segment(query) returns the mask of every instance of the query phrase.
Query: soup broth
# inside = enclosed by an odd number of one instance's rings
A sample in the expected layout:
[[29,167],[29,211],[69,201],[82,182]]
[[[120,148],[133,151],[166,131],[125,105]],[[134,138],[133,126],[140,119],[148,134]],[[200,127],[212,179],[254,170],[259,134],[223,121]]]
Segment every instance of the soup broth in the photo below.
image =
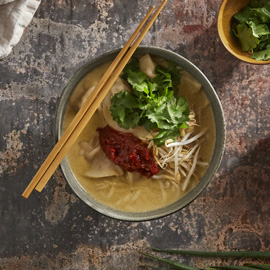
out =
[[[91,146],[87,143],[98,136],[97,128],[106,126],[109,122],[104,116],[102,104],[90,120],[86,127],[68,153],[67,159],[73,173],[83,188],[96,200],[105,205],[118,210],[132,212],[142,212],[149,211],[164,207],[178,200],[195,187],[206,171],[207,166],[197,165],[188,185],[184,191],[181,187],[181,184],[167,179],[161,179],[147,178],[136,172],[131,173],[123,171],[103,154],[98,151],[98,140],[96,140],[97,150],[91,149],[93,156],[88,158],[85,153]],[[213,114],[211,106],[200,84],[189,74],[185,71],[181,69],[181,81],[178,87],[179,91],[179,95],[184,96],[189,101],[190,107],[195,113],[197,124],[195,128],[196,134],[203,129],[207,129],[198,155],[198,159],[202,165],[210,162],[213,153],[215,142],[215,127]],[[74,117],[87,92],[90,93],[108,68],[109,62],[95,69],[85,76],[78,84],[70,97],[66,110],[62,129],[66,129],[69,124]],[[163,60],[153,58],[156,63]],[[144,128],[140,127],[134,134],[139,130],[139,134]],[[128,132],[127,130],[119,129],[122,131]]]

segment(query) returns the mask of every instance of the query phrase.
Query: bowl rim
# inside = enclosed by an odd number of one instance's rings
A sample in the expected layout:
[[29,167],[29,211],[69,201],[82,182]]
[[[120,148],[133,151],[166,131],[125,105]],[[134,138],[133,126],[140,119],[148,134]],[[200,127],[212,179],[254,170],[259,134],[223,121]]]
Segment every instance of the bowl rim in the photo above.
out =
[[[133,221],[133,222],[150,220],[164,217],[180,210],[196,199],[209,183],[216,172],[221,162],[224,152],[225,146],[226,128],[225,119],[221,103],[212,85],[205,75],[192,63],[181,55],[166,49],[152,46],[139,46],[134,55],[140,55],[148,53],[152,55],[156,55],[164,59],[173,61],[183,68],[198,80],[203,86],[204,90],[210,101],[214,115],[216,130],[216,141],[213,155],[208,168],[199,183],[188,193],[177,201],[165,207],[150,211],[142,212],[127,212],[114,209],[104,205],[94,199],[86,192],[73,173],[70,168],[66,156],[61,163],[60,167],[66,180],[73,191],[81,200],[93,209],[102,214],[111,218],[127,221]],[[59,140],[63,132],[62,129],[64,114],[68,100],[78,82],[89,72],[102,64],[114,59],[114,58],[120,50],[120,48],[108,52],[92,59],[80,67],[73,75],[64,88],[60,97],[56,111],[55,126],[55,141]]]
[[221,41],[223,45],[227,50],[230,53],[238,59],[242,61],[250,64],[259,65],[266,65],[270,64],[270,60],[262,61],[264,60],[256,60],[252,58],[245,55],[241,55],[239,54],[229,46],[230,43],[227,38],[224,30],[223,23],[224,12],[226,8],[226,6],[230,0],[223,0],[222,4],[220,6],[218,14],[217,23],[217,27],[219,36]]

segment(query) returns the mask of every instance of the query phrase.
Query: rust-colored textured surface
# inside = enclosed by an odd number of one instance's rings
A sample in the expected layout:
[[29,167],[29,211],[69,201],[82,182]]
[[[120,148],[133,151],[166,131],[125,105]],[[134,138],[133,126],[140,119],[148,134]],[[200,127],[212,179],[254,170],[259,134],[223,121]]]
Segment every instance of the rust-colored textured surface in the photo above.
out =
[[[1,116],[0,143],[0,270],[27,269],[101,269],[108,270],[137,269],[142,259],[137,250],[146,250],[150,246],[190,249],[224,250],[239,249],[270,250],[270,208],[269,204],[270,190],[270,88],[269,66],[253,66],[239,61],[228,53],[219,40],[216,25],[217,13],[222,0],[169,0],[163,12],[142,43],[170,49],[189,59],[201,69],[213,84],[221,100],[227,122],[227,138],[225,154],[220,168],[208,187],[194,202],[184,209],[170,216],[147,222],[122,222],[105,217],[88,207],[75,196],[58,170],[41,195],[35,191],[26,201],[20,195],[53,146],[54,117],[58,99],[63,88],[74,71],[88,60],[107,51],[122,46],[138,24],[149,6],[157,3],[153,0],[80,0],[66,1],[44,0],[22,38],[11,54],[0,62],[0,112]],[[185,257],[182,262],[202,264],[201,260],[193,261]]]

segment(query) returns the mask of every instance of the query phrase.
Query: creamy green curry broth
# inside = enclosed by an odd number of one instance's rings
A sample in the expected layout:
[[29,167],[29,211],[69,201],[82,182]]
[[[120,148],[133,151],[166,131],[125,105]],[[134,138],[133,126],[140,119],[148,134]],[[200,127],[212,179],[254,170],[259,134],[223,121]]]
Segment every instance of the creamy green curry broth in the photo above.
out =
[[[92,136],[97,136],[96,128],[106,126],[106,122],[98,110],[94,115],[69,152],[67,158],[72,171],[83,188],[95,199],[101,203],[115,209],[134,212],[141,212],[153,210],[164,207],[178,200],[195,187],[206,171],[207,167],[203,166],[197,166],[189,184],[187,189],[183,192],[178,184],[169,182],[169,180],[161,179],[149,179],[135,172],[133,181],[128,181],[126,172],[123,176],[99,178],[95,178],[86,177],[85,173],[89,168],[89,163],[80,152],[79,142],[89,141]],[[199,90],[194,87],[198,82],[190,75],[186,72],[182,71],[181,82],[179,86],[179,94],[187,98],[191,108],[195,111],[197,123],[202,127],[197,127],[198,131],[202,128],[207,128],[207,133],[204,135],[206,140],[202,143],[199,155],[200,161],[206,162],[210,162],[213,152],[215,141],[215,127],[213,113],[208,100],[202,89]],[[90,88],[97,83],[108,67],[109,64],[104,64],[86,75],[79,83],[76,87],[70,98],[66,111],[63,124],[64,130],[74,117],[77,109],[74,105],[79,98]],[[97,168],[102,170],[102,163],[96,164]]]

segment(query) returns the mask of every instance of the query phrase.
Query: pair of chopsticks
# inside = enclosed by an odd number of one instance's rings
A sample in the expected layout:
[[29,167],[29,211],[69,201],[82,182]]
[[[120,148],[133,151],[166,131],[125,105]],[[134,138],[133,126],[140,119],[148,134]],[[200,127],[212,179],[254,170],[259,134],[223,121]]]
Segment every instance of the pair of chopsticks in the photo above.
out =
[[[163,8],[167,1],[168,0],[164,0],[153,15],[142,31],[142,29],[146,22],[149,18],[155,8],[152,7],[137,28],[123,48],[112,63],[99,82],[84,104],[78,112],[68,127],[38,171],[25,190],[22,195],[23,197],[28,198],[31,193],[35,188],[40,193],[51,177],[61,162],[88,122],[117,79],[137,48],[144,37]],[[140,36],[138,35],[141,30]]]

